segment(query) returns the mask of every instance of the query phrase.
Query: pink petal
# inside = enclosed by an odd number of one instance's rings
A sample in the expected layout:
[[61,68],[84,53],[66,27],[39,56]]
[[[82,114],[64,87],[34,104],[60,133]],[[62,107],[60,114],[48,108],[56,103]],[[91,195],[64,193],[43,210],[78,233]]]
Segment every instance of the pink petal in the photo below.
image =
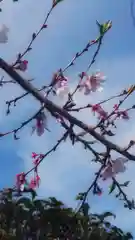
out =
[[44,134],[44,129],[45,131],[44,126],[44,125],[39,126],[41,127],[36,128],[37,135],[40,136]]
[[105,180],[109,178],[111,178],[115,175],[114,174],[112,170],[112,168],[109,164],[104,170],[102,174],[101,175],[102,179]]
[[115,160],[113,164],[113,169],[115,174],[122,172],[125,172],[126,168],[124,164],[123,158],[119,158]]
[[38,156],[38,154],[34,152],[32,152],[32,158],[34,158]]

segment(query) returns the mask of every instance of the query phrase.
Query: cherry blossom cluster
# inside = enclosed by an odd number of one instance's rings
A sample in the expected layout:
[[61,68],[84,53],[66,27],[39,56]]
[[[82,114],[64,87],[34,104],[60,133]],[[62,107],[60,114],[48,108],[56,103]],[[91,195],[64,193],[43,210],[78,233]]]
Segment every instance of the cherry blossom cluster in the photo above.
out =
[[38,187],[39,187],[40,182],[40,178],[38,174],[38,166],[41,160],[44,156],[43,154],[38,154],[34,152],[33,151],[32,156],[34,168],[34,177],[31,178],[30,183],[26,178],[26,174],[23,172],[16,175],[16,186],[19,191],[23,192],[26,189],[24,188],[28,189],[26,188],[34,189]]
[[43,134],[47,126],[47,121],[45,113],[42,111],[40,112],[39,112],[35,118],[36,124],[35,122],[35,126],[32,127],[32,134],[33,134],[35,130],[38,136],[41,136]]

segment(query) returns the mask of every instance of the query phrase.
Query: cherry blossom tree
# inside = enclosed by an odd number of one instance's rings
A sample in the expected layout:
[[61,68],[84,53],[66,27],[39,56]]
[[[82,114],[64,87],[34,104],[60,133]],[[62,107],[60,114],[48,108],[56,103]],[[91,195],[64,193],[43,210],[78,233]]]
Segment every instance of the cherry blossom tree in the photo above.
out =
[[[130,150],[134,147],[135,141],[131,140],[127,146],[119,146],[111,139],[116,133],[116,129],[118,121],[128,121],[130,118],[130,113],[135,109],[135,105],[129,106],[129,108],[123,108],[124,102],[128,100],[135,90],[135,85],[128,86],[127,89],[123,89],[114,96],[110,96],[106,99],[92,104],[89,101],[87,105],[79,106],[75,99],[75,95],[78,93],[85,97],[95,93],[103,91],[107,80],[103,72],[95,69],[95,72],[91,72],[91,67],[94,65],[106,36],[111,31],[112,23],[109,19],[104,23],[95,22],[98,29],[98,35],[89,40],[82,50],[77,52],[71,59],[64,68],[60,68],[52,75],[52,79],[48,80],[47,85],[43,86],[39,89],[35,88],[33,81],[24,79],[21,73],[25,76],[25,71],[29,69],[29,63],[27,59],[27,54],[30,54],[33,48],[33,44],[41,33],[48,28],[48,20],[50,15],[61,4],[65,2],[61,0],[53,0],[52,5],[44,20],[43,24],[32,35],[30,41],[22,53],[18,54],[16,59],[13,63],[9,63],[0,57],[0,68],[13,80],[6,81],[5,77],[1,77],[0,84],[2,86],[9,83],[17,84],[25,90],[25,93],[11,100],[6,102],[7,106],[7,115],[12,111],[11,106],[16,106],[17,102],[31,94],[41,105],[40,109],[19,126],[9,131],[0,133],[1,138],[9,135],[13,135],[15,141],[19,140],[19,132],[23,130],[28,123],[33,122],[33,126],[30,130],[30,134],[36,134],[40,137],[41,135],[46,134],[46,131],[50,132],[48,124],[48,116],[51,116],[55,123],[64,129],[64,135],[62,130],[61,138],[56,143],[48,152],[42,153],[32,152],[31,159],[33,162],[33,167],[26,172],[17,173],[15,185],[7,189],[8,193],[16,193],[18,197],[26,193],[34,193],[36,188],[40,186],[41,179],[38,171],[39,167],[47,156],[54,153],[60,145],[68,140],[73,144],[75,149],[77,143],[80,143],[84,149],[88,150],[94,157],[93,161],[98,164],[99,169],[96,173],[94,178],[88,189],[83,192],[78,194],[77,198],[80,202],[79,206],[74,212],[74,217],[79,214],[86,205],[86,199],[91,190],[97,197],[104,194],[102,187],[99,183],[99,180],[102,184],[110,178],[112,182],[108,193],[113,195],[113,191],[117,192],[116,197],[123,201],[125,208],[131,209],[135,209],[135,203],[133,199],[129,199],[124,190],[129,184],[128,180],[121,184],[117,179],[117,175],[124,173],[128,162],[135,161],[135,157]],[[78,81],[73,91],[70,86],[70,80],[68,76],[68,69],[74,66],[82,55],[89,51],[93,46],[96,46],[96,50],[90,62],[85,70],[78,74]],[[77,117],[77,113],[85,111],[86,110],[95,116],[96,122],[94,126],[88,125]],[[8,36],[9,28],[3,24],[0,29],[0,44],[5,44],[10,40]],[[113,108],[108,111],[105,108],[105,103],[112,101],[115,101]],[[104,152],[99,151],[95,144],[99,144],[105,148]],[[56,103],[58,98],[62,101],[62,106]],[[85,138],[87,134],[93,139],[90,141]],[[116,154],[116,159],[112,155],[113,150]],[[33,177],[29,178],[29,173],[33,173]],[[86,236],[82,238],[77,239],[90,239]],[[88,231],[88,223],[87,228]]]

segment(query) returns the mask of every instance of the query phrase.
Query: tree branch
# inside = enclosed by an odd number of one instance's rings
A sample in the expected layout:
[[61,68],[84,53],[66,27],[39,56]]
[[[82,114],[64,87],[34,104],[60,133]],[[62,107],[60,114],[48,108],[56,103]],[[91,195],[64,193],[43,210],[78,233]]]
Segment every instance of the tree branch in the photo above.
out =
[[110,149],[115,151],[121,154],[127,158],[131,160],[135,161],[135,155],[133,155],[128,152],[119,146],[113,143],[105,138],[97,132],[91,127],[79,120],[71,115],[66,111],[43,96],[43,94],[39,92],[38,91],[31,83],[25,80],[10,66],[2,59],[0,57],[0,67],[12,78],[25,90],[33,95],[36,99],[42,103],[44,103],[46,108],[49,112],[52,111],[59,113],[62,116],[67,119],[70,123],[75,125],[79,127],[87,132],[91,135],[97,140]]

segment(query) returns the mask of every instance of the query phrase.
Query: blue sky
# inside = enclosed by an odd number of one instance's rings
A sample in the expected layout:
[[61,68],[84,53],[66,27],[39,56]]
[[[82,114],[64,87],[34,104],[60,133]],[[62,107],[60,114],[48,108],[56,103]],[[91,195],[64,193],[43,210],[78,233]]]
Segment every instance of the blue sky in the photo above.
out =
[[[130,14],[130,1],[102,0],[65,0],[58,5],[49,19],[48,23],[48,27],[33,44],[33,50],[25,57],[29,62],[29,70],[23,75],[27,78],[35,77],[34,83],[38,87],[50,81],[53,72],[62,67],[62,68],[71,60],[75,53],[83,48],[89,40],[94,39],[98,33],[96,21],[103,22],[107,20],[112,20],[113,26],[111,30],[106,36],[99,55],[95,64],[93,65],[92,70],[101,69],[107,77],[107,80],[104,92],[100,94],[95,94],[89,97],[76,96],[76,101],[81,105],[87,102],[94,102],[105,98],[116,93],[134,83],[135,73],[135,32]],[[40,175],[42,180],[39,192],[39,196],[50,196],[54,195],[69,204],[75,206],[74,198],[77,193],[87,189],[91,181],[98,166],[90,162],[91,158],[91,154],[83,149],[81,145],[77,144],[76,147],[72,147],[69,141],[65,145],[63,143],[56,153],[50,156],[45,160],[40,169]],[[32,33],[39,29],[51,5],[51,0],[41,0],[33,3],[33,0],[19,0],[17,4],[10,1],[3,1],[2,7],[3,11],[0,15],[0,20],[10,28],[9,39],[8,43],[4,45],[0,45],[1,56],[10,63],[15,60],[17,53],[23,51],[27,45],[31,37]],[[30,156],[32,151],[45,153],[55,142],[60,137],[62,133],[53,120],[48,117],[48,127],[52,129],[51,133],[46,133],[40,138],[35,135],[30,136],[32,123],[24,129],[20,134],[21,138],[19,141],[14,141],[12,136],[1,138],[0,151],[1,155],[0,182],[0,188],[14,184],[15,174],[21,171],[27,171],[31,166],[31,160]],[[23,91],[18,86],[9,85],[0,89],[0,131],[7,131],[17,126],[35,112],[39,105],[31,96],[18,103],[16,108],[13,108],[10,116],[5,116],[6,108],[5,101],[20,95]],[[104,191],[103,197],[93,197],[90,193],[89,198],[90,205],[93,211],[97,211],[112,210],[117,216],[114,223],[126,230],[133,231],[134,227],[132,218],[135,219],[135,212],[130,212],[123,208],[122,202],[117,200],[112,196],[108,196],[108,182],[105,186],[102,184]],[[120,145],[126,145],[130,139],[134,139],[135,132],[134,123],[135,114],[132,111],[130,123],[120,122],[117,136],[112,140]],[[91,59],[94,48],[77,61],[75,66],[65,73],[70,78],[72,88],[74,87],[77,80],[78,73],[85,70]],[[125,174],[119,177],[120,180],[133,180],[127,191],[130,198],[135,197],[134,163],[130,163]],[[94,122],[92,115],[86,112],[77,116],[89,124]],[[125,105],[125,107],[129,106],[135,101],[134,95]],[[106,105],[107,109],[111,107],[112,103]]]

